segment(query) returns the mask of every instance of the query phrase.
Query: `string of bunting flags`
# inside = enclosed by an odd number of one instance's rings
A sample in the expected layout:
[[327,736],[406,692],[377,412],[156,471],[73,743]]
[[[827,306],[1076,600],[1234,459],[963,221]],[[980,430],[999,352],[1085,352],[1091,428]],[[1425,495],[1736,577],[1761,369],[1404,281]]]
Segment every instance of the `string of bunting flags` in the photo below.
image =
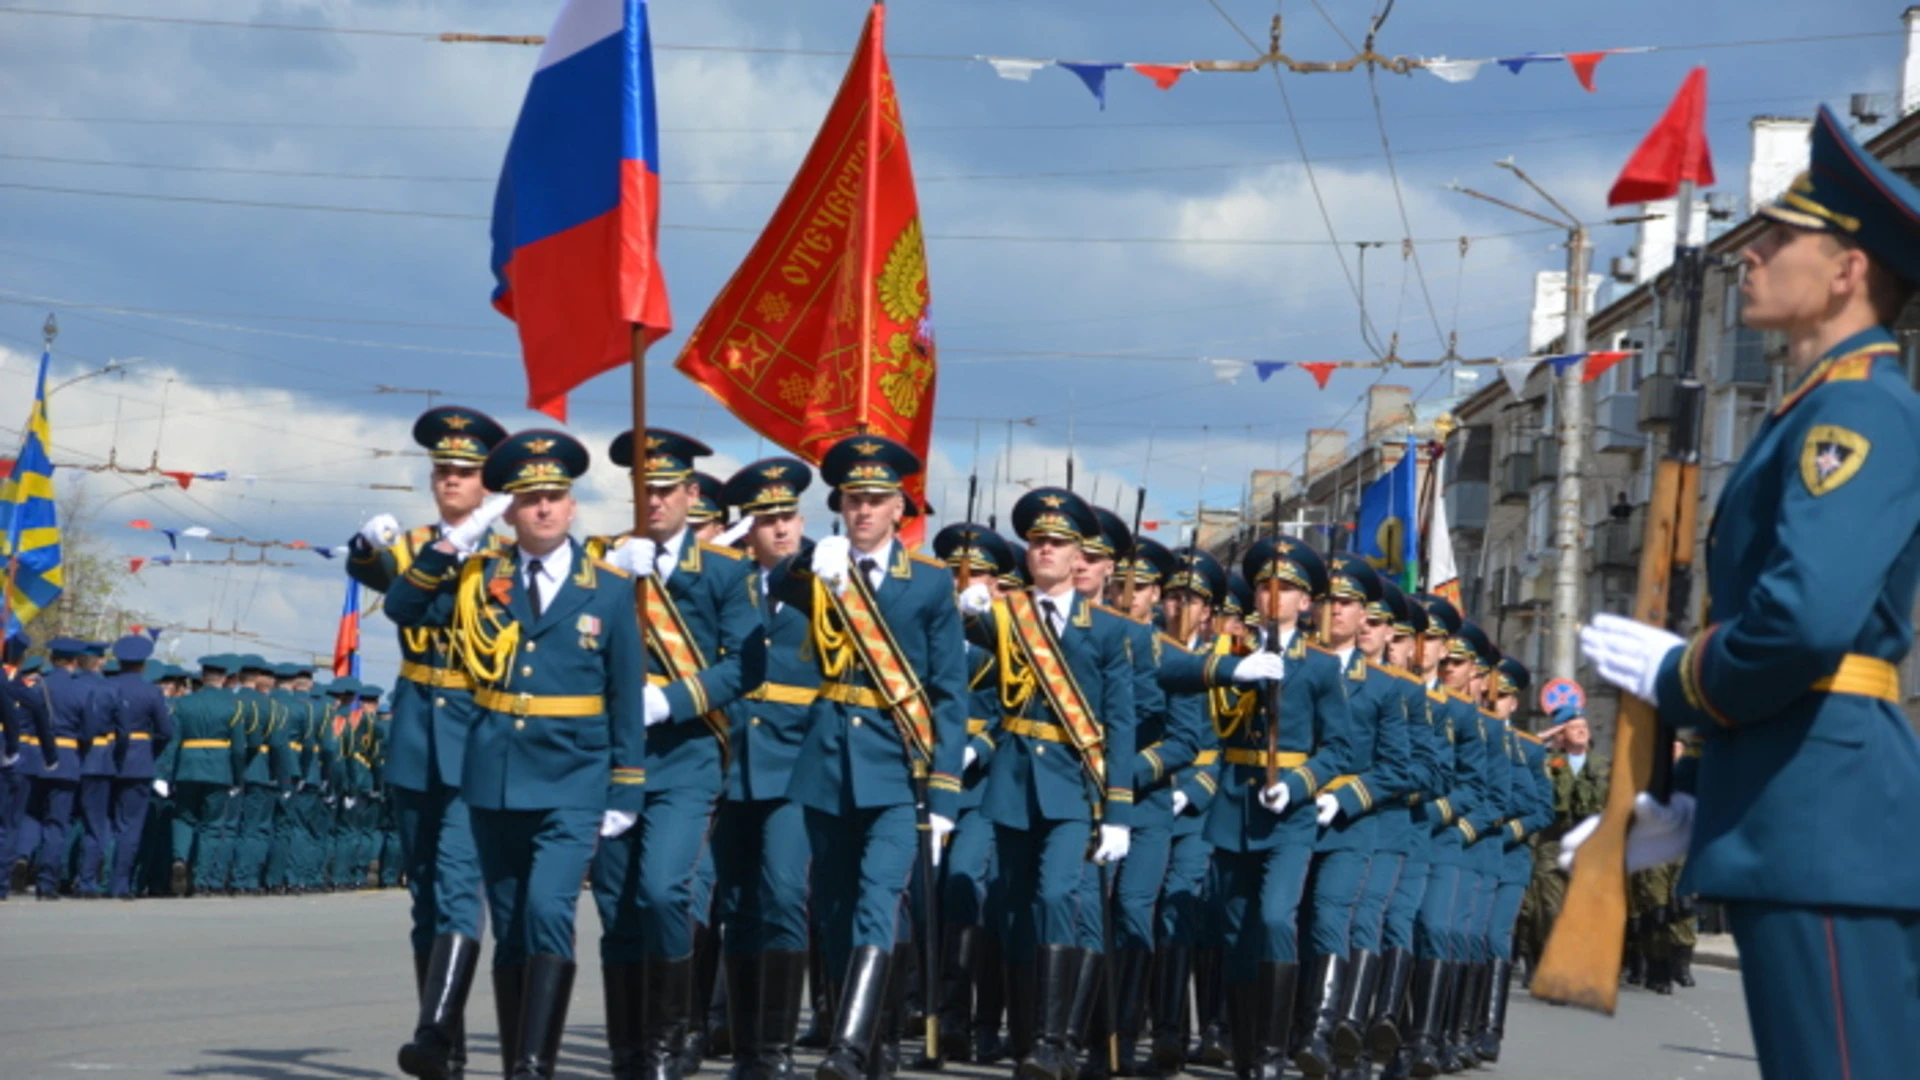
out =
[[1438,56],[1429,58],[1388,57],[1366,50],[1345,61],[1326,62],[1296,61],[1276,49],[1253,61],[1186,61],[1182,62],[1076,61],[1024,57],[977,55],[1002,79],[1030,83],[1037,72],[1056,67],[1076,77],[1093,96],[1101,110],[1106,110],[1108,74],[1124,69],[1144,77],[1160,90],[1171,90],[1187,73],[1241,73],[1275,65],[1299,74],[1349,71],[1363,64],[1374,64],[1401,75],[1421,69],[1449,84],[1472,81],[1487,64],[1498,65],[1517,75],[1532,66],[1563,63],[1586,92],[1597,92],[1596,69],[1609,56],[1661,52],[1661,46],[1638,46],[1567,52],[1531,52],[1513,56],[1459,59]]
[[316,545],[303,540],[264,540],[241,537],[215,536],[208,527],[195,525],[178,528],[156,527],[150,520],[142,518],[129,521],[127,527],[137,530],[159,532],[167,537],[171,551],[180,551],[180,539],[202,540],[210,544],[251,547],[263,550],[271,549],[310,551],[330,561],[345,549],[345,545]]
[[1582,381],[1591,382],[1623,360],[1635,354],[1636,350],[1610,350],[1548,356],[1533,356],[1517,358],[1445,358],[1428,361],[1415,361],[1392,356],[1376,360],[1305,361],[1277,361],[1211,357],[1199,358],[1201,362],[1210,366],[1216,380],[1234,385],[1250,368],[1261,382],[1267,382],[1274,375],[1289,368],[1297,368],[1309,375],[1319,389],[1325,389],[1333,374],[1338,370],[1395,368],[1430,369],[1452,364],[1462,367],[1498,367],[1517,397],[1522,394],[1525,380],[1538,365],[1544,363],[1552,365],[1556,376],[1562,374],[1573,364],[1582,363]]

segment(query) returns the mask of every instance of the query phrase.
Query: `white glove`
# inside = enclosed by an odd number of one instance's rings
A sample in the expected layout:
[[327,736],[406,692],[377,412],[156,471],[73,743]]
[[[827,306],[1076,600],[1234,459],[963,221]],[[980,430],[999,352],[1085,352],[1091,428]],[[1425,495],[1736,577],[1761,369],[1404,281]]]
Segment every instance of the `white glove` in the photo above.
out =
[[638,816],[634,813],[620,810],[608,809],[603,812],[603,818],[599,833],[602,838],[612,838],[620,836],[636,824]]
[[964,748],[963,759],[963,773],[974,765],[978,759],[978,753],[975,747],[970,745]]
[[955,823],[950,819],[938,814],[930,814],[928,819],[931,835],[931,845],[932,862],[935,868],[940,866],[944,857],[945,840],[955,830]]
[[1260,804],[1270,812],[1277,815],[1283,813],[1287,806],[1290,796],[1288,789],[1284,783],[1277,783],[1272,786],[1263,790],[1258,797]]
[[622,539],[608,555],[606,562],[637,577],[647,577],[653,574],[657,560],[658,550],[652,539],[627,537]]
[[[1644,791],[1635,797],[1633,816],[1628,828],[1625,856],[1627,871],[1634,872],[1676,860],[1688,854],[1696,804],[1693,796],[1677,792],[1664,806]],[[1596,831],[1601,817],[1595,815],[1588,818],[1563,836],[1558,862],[1562,871],[1571,871],[1577,849]]]
[[1174,816],[1179,817],[1190,805],[1190,801],[1184,792],[1176,790],[1172,796],[1172,807]]
[[1342,810],[1337,797],[1330,793],[1322,793],[1315,798],[1317,822],[1320,826],[1325,827],[1332,825],[1341,814]]
[[350,810],[356,807],[356,799],[352,796],[346,796],[343,800],[343,804],[345,808]]
[[383,513],[370,518],[360,529],[358,535],[372,547],[383,548],[390,546],[398,541],[402,532],[400,524],[394,515]]
[[754,515],[748,514],[743,514],[739,521],[730,526],[711,543],[717,546],[732,546],[750,531],[755,519]]
[[661,688],[650,684],[646,686],[643,697],[645,716],[644,724],[649,727],[670,720],[670,706]]
[[963,615],[976,617],[986,614],[992,608],[992,598],[989,588],[982,582],[973,582],[958,595],[959,609]]
[[477,510],[464,521],[446,532],[445,538],[461,555],[470,554],[476,550],[493,526],[512,504],[513,496],[502,493],[497,493],[488,496]]
[[849,539],[839,536],[829,536],[818,541],[813,550],[811,568],[814,575],[830,587],[838,595],[843,595],[851,572],[851,548]]
[[152,790],[162,798],[166,798],[170,797],[170,785],[167,780],[155,778],[152,782]]
[[16,764],[19,759],[19,754],[7,755],[0,753],[0,768],[11,768]]
[[1099,827],[1099,841],[1092,860],[1097,864],[1104,865],[1120,861],[1126,857],[1130,849],[1130,830],[1129,826],[1104,824]]
[[1284,658],[1279,652],[1255,652],[1241,659],[1233,672],[1232,679],[1233,683],[1244,683],[1262,680],[1277,680],[1283,678],[1285,669]]
[[1668,653],[1685,645],[1684,639],[1668,631],[1615,614],[1599,614],[1580,634],[1582,654],[1593,663],[1604,680],[1650,703],[1656,704],[1655,685],[1660,669]]

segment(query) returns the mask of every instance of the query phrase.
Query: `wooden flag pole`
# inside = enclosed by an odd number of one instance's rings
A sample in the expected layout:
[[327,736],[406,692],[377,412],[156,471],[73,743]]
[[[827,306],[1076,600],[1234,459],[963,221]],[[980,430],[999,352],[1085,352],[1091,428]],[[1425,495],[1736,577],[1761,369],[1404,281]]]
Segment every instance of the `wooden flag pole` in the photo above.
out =
[[[635,461],[631,476],[634,504],[634,520],[633,533],[636,537],[644,536],[647,524],[647,484],[645,463],[646,447],[646,394],[645,357],[648,346],[645,327],[635,323],[631,329],[631,421]],[[642,616],[644,632],[644,611]]]

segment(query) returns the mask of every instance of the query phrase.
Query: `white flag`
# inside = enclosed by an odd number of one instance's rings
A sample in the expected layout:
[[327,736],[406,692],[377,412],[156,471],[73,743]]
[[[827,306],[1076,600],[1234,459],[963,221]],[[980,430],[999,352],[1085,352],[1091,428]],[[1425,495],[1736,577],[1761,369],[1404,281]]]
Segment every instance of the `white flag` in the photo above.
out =
[[1507,360],[1500,362],[1500,372],[1516,398],[1524,398],[1526,381],[1533,370],[1540,362],[1537,356],[1519,359]]
[[1458,608],[1462,602],[1457,568],[1455,563],[1444,499],[1444,485],[1436,483],[1434,487],[1434,499],[1428,523],[1428,546],[1426,576],[1426,592],[1446,598]]
[[1449,83],[1459,83],[1473,80],[1487,60],[1449,60],[1443,57],[1437,57],[1423,62],[1424,69]]
[[998,76],[1012,81],[1029,82],[1035,71],[1049,65],[1049,61],[1020,58],[981,57],[991,65]]

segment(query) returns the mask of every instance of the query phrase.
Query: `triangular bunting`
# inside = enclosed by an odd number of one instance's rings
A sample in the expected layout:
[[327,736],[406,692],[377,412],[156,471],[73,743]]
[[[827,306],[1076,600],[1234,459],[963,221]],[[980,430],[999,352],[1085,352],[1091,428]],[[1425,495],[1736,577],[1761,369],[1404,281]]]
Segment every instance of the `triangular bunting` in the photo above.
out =
[[1069,70],[1079,77],[1096,99],[1102,112],[1106,106],[1105,90],[1107,73],[1124,66],[1119,63],[1094,63],[1057,61],[1058,65]]
[[1594,74],[1598,64],[1608,53],[1604,51],[1565,54],[1565,58],[1583,88],[1588,92],[1595,92]]
[[1552,366],[1555,377],[1563,375],[1568,367],[1584,358],[1586,354],[1567,354],[1542,358],[1544,361]]
[[137,574],[147,560],[139,557],[133,557],[129,559],[130,573]]
[[1559,54],[1527,54],[1520,56],[1499,59],[1495,61],[1517,75],[1528,64],[1544,62],[1559,62],[1565,58]]
[[1332,374],[1340,365],[1334,362],[1304,362],[1297,365],[1309,372],[1320,389],[1325,389]]
[[1540,362],[1538,358],[1530,357],[1504,361],[1500,364],[1501,374],[1516,398],[1525,397],[1525,386],[1528,376]]
[[1607,195],[1609,207],[1675,197],[1682,182],[1692,182],[1701,187],[1712,187],[1715,178],[1704,124],[1707,102],[1706,69],[1694,68],[1662,116],[1631,157]]
[[1629,351],[1598,351],[1588,353],[1582,376],[1582,382],[1592,382],[1633,353]]
[[1220,382],[1232,384],[1236,383],[1248,364],[1244,361],[1229,359],[1210,359],[1215,379]]
[[1432,74],[1450,83],[1461,83],[1473,80],[1487,60],[1449,60],[1442,57],[1425,61],[1424,68]]
[[1168,65],[1136,63],[1126,65],[1136,72],[1152,80],[1160,90],[1170,90],[1187,70],[1192,70],[1188,65]]
[[134,519],[128,523],[128,527],[143,530],[151,530],[152,528],[150,521],[143,519]]
[[1266,382],[1274,374],[1286,368],[1287,364],[1283,362],[1255,362],[1254,367],[1260,382]]
[[1034,72],[1048,65],[1048,61],[1021,58],[983,57],[992,67],[999,77],[1013,81],[1029,82]]

